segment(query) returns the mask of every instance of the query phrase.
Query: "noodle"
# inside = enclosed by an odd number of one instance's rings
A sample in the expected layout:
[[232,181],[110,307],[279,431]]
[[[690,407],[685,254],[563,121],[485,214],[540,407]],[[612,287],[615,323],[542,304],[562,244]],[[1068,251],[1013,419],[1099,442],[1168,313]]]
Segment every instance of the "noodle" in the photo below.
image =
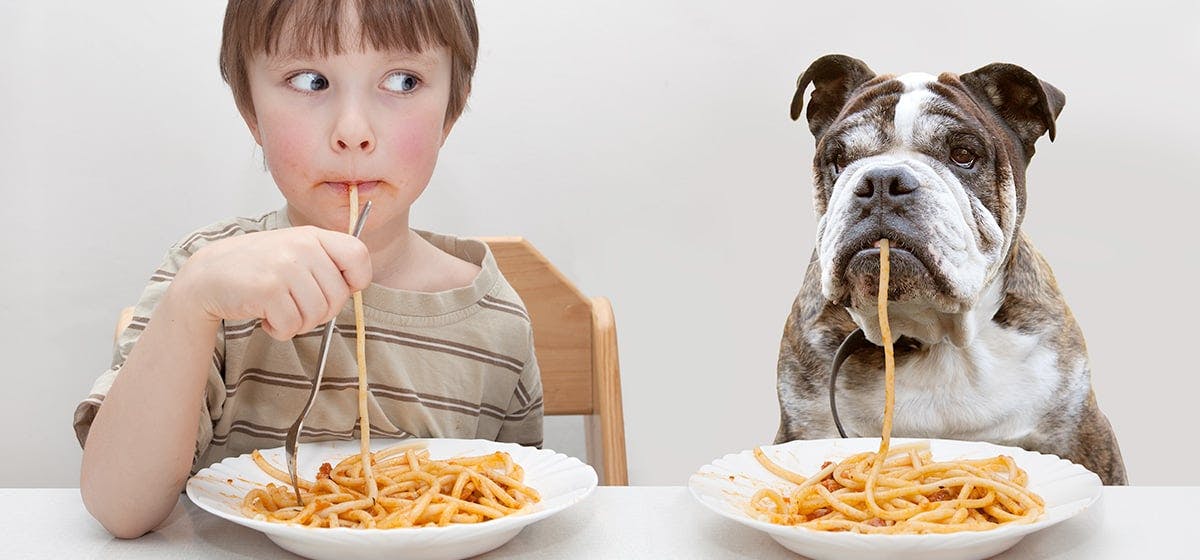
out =
[[[370,450],[370,429],[368,403],[368,396],[369,388],[366,377],[365,336],[364,315],[361,291],[356,291],[352,294],[356,328],[356,357],[358,373],[358,400],[361,462],[367,483],[368,494],[372,499],[376,497],[378,493],[377,483],[369,460]],[[351,185],[349,191],[349,224],[348,233],[353,234],[357,222],[359,210],[357,185]]]
[[344,527],[381,529],[481,522],[515,513],[540,500],[539,492],[523,484],[524,470],[504,451],[480,456],[433,460],[427,451],[412,443],[405,443],[369,454],[369,460],[376,468],[375,479],[380,485],[374,498],[370,496],[361,455],[350,455],[335,466],[323,463],[314,481],[299,480],[304,505],[298,504],[287,473],[273,466],[256,449],[251,456],[262,470],[284,484],[271,484],[249,491],[242,501],[243,514],[254,519],[316,527]]
[[890,441],[894,408],[894,353],[887,311],[887,298],[890,270],[890,247],[887,238],[880,241],[880,282],[878,300],[879,320],[885,360],[885,404],[879,452],[858,453],[838,463],[828,462],[814,475],[807,477],[789,471],[772,462],[759,447],[754,450],[755,459],[770,472],[797,485],[786,498],[774,489],[762,489],[752,495],[747,511],[755,518],[777,524],[796,525],[818,530],[900,534],[953,532],[987,530],[1006,523],[1029,523],[1037,520],[1044,511],[1044,501],[1026,488],[1028,476],[1008,455],[976,460],[933,462],[928,442],[911,443],[891,448]]

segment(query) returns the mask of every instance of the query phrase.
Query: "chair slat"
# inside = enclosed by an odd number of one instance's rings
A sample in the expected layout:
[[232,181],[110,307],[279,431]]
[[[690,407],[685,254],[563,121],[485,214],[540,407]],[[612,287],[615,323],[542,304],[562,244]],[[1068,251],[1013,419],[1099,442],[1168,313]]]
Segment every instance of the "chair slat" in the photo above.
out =
[[543,381],[545,415],[593,414],[594,410],[592,370],[592,317],[591,302],[538,251],[521,237],[483,238],[490,246],[501,272],[521,297],[533,321],[536,354]]

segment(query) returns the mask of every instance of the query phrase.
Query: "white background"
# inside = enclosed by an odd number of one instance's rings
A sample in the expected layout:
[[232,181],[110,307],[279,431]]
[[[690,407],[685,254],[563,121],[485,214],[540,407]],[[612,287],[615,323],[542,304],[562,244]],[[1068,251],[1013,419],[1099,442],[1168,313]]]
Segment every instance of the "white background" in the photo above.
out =
[[[1089,342],[1097,397],[1119,436],[1133,484],[1198,484],[1195,424],[1200,378],[1197,366],[1196,225],[1200,218],[1200,108],[1200,8],[1189,2],[1088,3],[1011,2],[986,4],[666,1],[480,1],[482,45],[474,96],[445,148],[430,188],[414,209],[414,226],[465,235],[525,235],[588,294],[612,298],[618,324],[631,483],[679,486],[694,469],[722,455],[772,441],[776,429],[775,364],[782,327],[812,249],[815,223],[811,201],[812,136],[786,116],[797,75],[822,53],[843,52],[863,59],[878,72],[966,72],[996,60],[1021,64],[1067,93],[1056,144],[1042,139],[1029,174],[1029,209],[1024,226],[1051,263]],[[0,2],[0,267],[0,337],[4,362],[0,395],[0,486],[76,486],[80,453],[71,428],[72,411],[110,360],[111,331],[119,309],[133,303],[169,245],[187,232],[219,219],[271,210],[282,203],[216,69],[223,1]],[[580,436],[568,424],[552,423],[546,445],[573,451]]]

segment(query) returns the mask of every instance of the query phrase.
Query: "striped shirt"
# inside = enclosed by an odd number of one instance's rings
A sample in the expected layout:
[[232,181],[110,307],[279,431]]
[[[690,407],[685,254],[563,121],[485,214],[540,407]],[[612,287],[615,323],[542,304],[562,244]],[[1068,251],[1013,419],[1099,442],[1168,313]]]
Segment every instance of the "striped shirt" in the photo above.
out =
[[[534,353],[530,319],[518,295],[501,274],[485,242],[418,231],[439,249],[482,268],[471,285],[436,293],[401,291],[374,284],[363,290],[369,415],[372,436],[391,438],[424,437],[476,438],[540,446],[542,438],[542,386]],[[279,446],[309,396],[323,325],[285,342],[270,338],[256,321],[223,322],[216,338],[201,408],[193,470],[257,449]],[[236,218],[198,230],[171,247],[162,266],[153,273],[136,307],[132,323],[119,335],[111,367],[96,380],[90,393],[75,409],[74,428],[82,446],[96,413],[129,354],[177,272],[190,255],[210,243],[233,236],[289,227],[285,209],[252,218]],[[358,438],[357,371],[353,306],[347,304],[338,316],[320,392],[304,424],[301,441]]]

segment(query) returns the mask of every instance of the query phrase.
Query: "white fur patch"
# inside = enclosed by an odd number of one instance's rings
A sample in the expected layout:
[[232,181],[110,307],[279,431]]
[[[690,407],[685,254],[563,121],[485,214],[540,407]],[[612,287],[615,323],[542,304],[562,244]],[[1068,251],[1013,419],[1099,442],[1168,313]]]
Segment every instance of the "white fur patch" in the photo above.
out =
[[926,84],[936,81],[936,77],[930,74],[921,72],[910,72],[895,78],[905,86],[905,92],[910,92],[919,89],[925,89]]
[[[1002,327],[990,320],[1003,298],[1003,278],[997,278],[987,289],[974,318],[979,332],[971,346],[962,349],[947,343],[933,345],[897,368],[893,435],[897,437],[930,437],[1011,442],[1025,437],[1034,432],[1040,419],[1035,412],[1049,407],[1062,378],[1057,366],[1057,355],[1037,337]],[[853,430],[864,436],[877,434],[882,424],[883,387],[881,381],[875,389],[840,395],[846,404],[844,410],[865,412],[853,419]]]
[[910,73],[898,77],[897,80],[904,84],[905,89],[897,103],[895,109],[894,129],[897,137],[903,144],[908,145],[913,142],[917,121],[928,101],[937,97],[924,86],[936,80],[934,76],[923,73]]

